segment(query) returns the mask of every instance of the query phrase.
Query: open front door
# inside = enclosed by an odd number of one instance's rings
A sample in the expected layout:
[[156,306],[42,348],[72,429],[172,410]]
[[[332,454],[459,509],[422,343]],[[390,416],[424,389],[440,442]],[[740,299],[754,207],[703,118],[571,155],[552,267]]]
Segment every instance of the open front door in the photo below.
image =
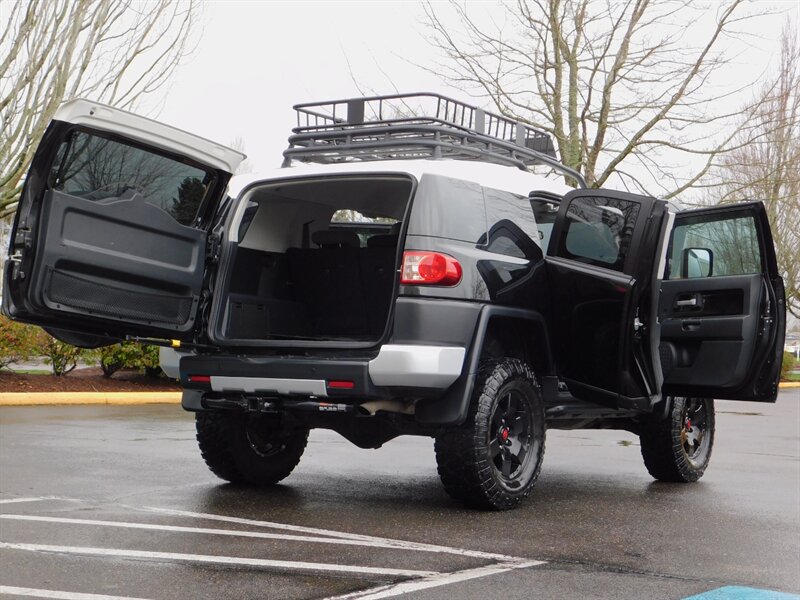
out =
[[550,241],[546,259],[553,314],[551,333],[560,374],[575,397],[616,407],[650,409],[660,398],[661,373],[658,361],[658,332],[654,288],[664,240],[666,203],[652,198],[599,189],[595,190],[577,190],[566,195],[561,203]]
[[670,246],[668,271],[663,282],[659,311],[661,320],[662,352],[665,394],[774,402],[777,395],[785,329],[785,302],[783,282],[778,271],[772,238],[764,206],[760,201],[677,213]]
[[76,100],[61,106],[40,143],[26,179],[15,221],[4,280],[3,311],[14,319],[89,336],[64,335],[69,341],[82,340],[88,345],[93,335],[120,338],[131,335],[190,339],[203,293],[208,231],[232,173],[243,158],[242,154],[151,120],[84,100]]

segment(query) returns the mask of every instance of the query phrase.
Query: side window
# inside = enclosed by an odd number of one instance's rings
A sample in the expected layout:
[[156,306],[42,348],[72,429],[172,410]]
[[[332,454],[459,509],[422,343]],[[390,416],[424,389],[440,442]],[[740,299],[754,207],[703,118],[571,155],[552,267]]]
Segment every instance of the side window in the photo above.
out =
[[486,211],[482,186],[472,182],[438,175],[425,174],[420,179],[412,206],[408,227],[407,234],[445,238],[478,244],[485,243],[487,229]]
[[538,235],[543,251],[547,251],[558,212],[559,204],[548,199],[532,197],[530,200],[531,209],[534,215],[538,230]]
[[491,237],[486,249],[490,252],[498,254],[502,254],[519,258],[526,258],[525,252],[521,246],[517,237],[505,232],[501,232],[496,235]]
[[540,239],[537,223],[528,198],[505,191],[488,188],[484,188],[484,195],[488,225],[488,243],[486,249],[492,252],[523,258],[541,258]]
[[761,273],[761,256],[757,228],[752,216],[738,216],[734,214],[722,219],[715,215],[698,216],[680,220],[673,230],[667,279],[678,279],[753,274]]
[[214,175],[202,169],[141,148],[83,132],[75,132],[60,148],[51,172],[51,184],[54,189],[89,200],[100,202],[117,199],[128,191],[141,194],[146,202],[162,209],[182,224],[191,225],[197,217],[202,204]]
[[330,224],[330,228],[340,227],[354,232],[358,235],[360,246],[365,247],[374,243],[382,243],[386,245],[392,243],[386,239],[370,242],[370,238],[378,236],[387,236],[395,238],[392,245],[396,246],[398,233],[400,228],[399,221],[395,218],[373,214],[366,215],[355,209],[338,209],[333,214]]
[[567,211],[565,227],[559,242],[559,255],[593,265],[622,271],[630,246],[639,210],[638,203],[613,198],[593,197],[578,197],[571,201]]

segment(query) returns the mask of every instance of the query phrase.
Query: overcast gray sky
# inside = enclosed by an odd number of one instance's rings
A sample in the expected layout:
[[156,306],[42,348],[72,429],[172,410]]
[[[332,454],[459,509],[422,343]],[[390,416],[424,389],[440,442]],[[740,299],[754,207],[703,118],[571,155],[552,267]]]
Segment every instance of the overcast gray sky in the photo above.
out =
[[[229,143],[238,136],[242,138],[253,169],[257,171],[278,166],[294,119],[291,105],[299,102],[343,98],[359,94],[350,72],[363,87],[380,93],[393,93],[393,86],[402,91],[435,91],[483,105],[461,90],[448,87],[435,76],[413,65],[432,65],[440,58],[422,37],[422,10],[417,2],[259,2],[254,0],[206,2],[202,17],[202,32],[195,52],[177,72],[156,118],[222,143]],[[755,0],[748,10],[777,9],[778,14],[757,20],[749,42],[753,47],[738,58],[728,78],[736,84],[761,74],[776,51],[782,24],[789,16],[800,17],[800,1],[767,2]],[[713,19],[718,2],[707,2],[709,19]],[[483,2],[479,8],[497,15],[493,3]]]
[[393,93],[392,82],[402,91],[435,91],[458,95],[458,91],[447,88],[435,77],[407,63],[402,56],[423,63],[432,52],[422,41],[418,32],[419,6],[411,2],[228,2],[208,2],[203,12],[203,32],[196,51],[176,74],[158,119],[226,144],[238,136],[243,139],[251,164],[256,170],[280,166],[282,151],[294,122],[293,103],[342,98],[359,95],[348,67],[364,86],[379,93]]

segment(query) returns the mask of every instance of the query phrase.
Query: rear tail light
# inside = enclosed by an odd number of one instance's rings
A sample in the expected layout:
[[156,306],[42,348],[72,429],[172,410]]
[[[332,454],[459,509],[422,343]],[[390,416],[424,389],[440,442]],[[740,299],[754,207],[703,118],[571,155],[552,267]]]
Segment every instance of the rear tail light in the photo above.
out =
[[208,375],[189,375],[188,380],[193,383],[210,383],[212,378]]
[[327,383],[327,387],[330,389],[354,389],[355,386],[353,381],[345,380],[329,380]]
[[458,261],[453,257],[437,252],[415,251],[408,251],[403,253],[403,261],[401,275],[401,284],[455,286],[460,282],[462,275],[462,268]]

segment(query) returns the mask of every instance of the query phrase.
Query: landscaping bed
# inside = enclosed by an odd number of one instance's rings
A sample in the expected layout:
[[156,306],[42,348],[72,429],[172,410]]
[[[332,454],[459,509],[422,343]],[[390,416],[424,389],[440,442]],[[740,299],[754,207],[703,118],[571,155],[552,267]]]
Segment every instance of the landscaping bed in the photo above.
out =
[[12,393],[17,392],[162,392],[181,391],[178,383],[163,377],[156,378],[147,376],[137,371],[119,371],[109,378],[103,376],[102,371],[99,367],[78,368],[66,375],[58,376],[43,374],[16,373],[7,371],[0,371],[0,392]]

